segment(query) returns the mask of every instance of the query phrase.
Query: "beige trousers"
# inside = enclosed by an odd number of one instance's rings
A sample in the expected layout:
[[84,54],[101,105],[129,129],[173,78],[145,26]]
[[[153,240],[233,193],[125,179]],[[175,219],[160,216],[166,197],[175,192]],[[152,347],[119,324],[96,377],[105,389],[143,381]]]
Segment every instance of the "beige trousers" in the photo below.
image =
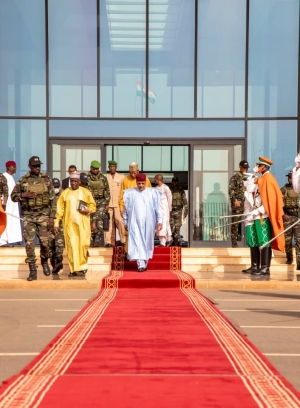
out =
[[[105,240],[105,244],[112,244],[111,239],[112,241],[112,235],[114,236],[115,235],[113,230],[114,228],[114,223],[115,223],[119,233],[121,243],[125,243],[126,240],[123,219],[120,213],[119,207],[109,207],[108,211],[110,216],[109,231],[106,231],[104,235]],[[113,246],[115,242],[115,240],[114,239]]]

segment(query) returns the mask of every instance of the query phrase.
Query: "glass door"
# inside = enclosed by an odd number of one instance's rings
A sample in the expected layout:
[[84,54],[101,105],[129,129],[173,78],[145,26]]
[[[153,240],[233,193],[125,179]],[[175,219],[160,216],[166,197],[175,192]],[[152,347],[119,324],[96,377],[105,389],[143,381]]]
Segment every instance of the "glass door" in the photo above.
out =
[[230,240],[230,227],[224,225],[230,222],[230,219],[220,219],[219,216],[230,214],[230,204],[228,194],[228,186],[230,177],[239,169],[239,162],[241,159],[242,145],[229,145],[225,146],[219,145],[195,145],[193,155],[193,195],[192,208],[189,209],[193,215],[192,223],[191,244],[192,247],[211,246],[213,241],[218,246],[229,246]]
[[101,162],[101,150],[100,145],[68,145],[52,144],[52,175],[57,178],[61,180],[69,176],[68,172],[68,168],[70,165],[74,165],[77,167],[77,171],[87,173],[90,169],[90,165],[91,161],[96,160]]

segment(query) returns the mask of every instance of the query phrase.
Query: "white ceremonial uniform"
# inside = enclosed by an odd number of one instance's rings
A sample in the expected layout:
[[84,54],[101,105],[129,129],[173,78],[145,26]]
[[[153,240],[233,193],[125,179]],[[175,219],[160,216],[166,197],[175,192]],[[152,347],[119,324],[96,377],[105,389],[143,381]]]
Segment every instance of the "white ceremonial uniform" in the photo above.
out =
[[[7,223],[5,231],[2,234],[0,240],[0,246],[20,242],[23,240],[22,235],[20,220],[12,216],[7,215],[6,220],[7,218]],[[6,211],[11,214],[17,217],[20,217],[19,204],[12,201],[10,196],[16,183],[12,175],[11,175],[6,172],[3,174],[7,180],[9,195],[6,206]]]
[[138,188],[124,190],[124,202],[125,206],[123,215],[124,221],[124,225],[128,227],[128,260],[137,260],[138,267],[146,267],[148,260],[152,258],[154,247],[154,240],[155,230],[158,223],[162,223],[162,218],[161,193],[154,188],[147,188],[141,192]]
[[161,245],[165,246],[166,245],[166,241],[170,240],[172,236],[169,219],[170,219],[170,213],[172,210],[172,194],[170,189],[167,185],[163,183],[161,186],[156,185],[156,189],[161,192],[161,200],[163,215],[163,222],[162,229],[156,233],[159,237]]

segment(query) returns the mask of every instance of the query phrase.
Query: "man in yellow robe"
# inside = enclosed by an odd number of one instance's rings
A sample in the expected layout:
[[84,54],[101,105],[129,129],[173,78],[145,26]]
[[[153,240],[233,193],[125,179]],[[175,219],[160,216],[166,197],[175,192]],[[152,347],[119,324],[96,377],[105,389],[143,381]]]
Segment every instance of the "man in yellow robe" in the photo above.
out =
[[[124,190],[137,187],[136,179],[136,175],[139,173],[138,164],[139,163],[134,162],[129,165],[129,175],[123,178],[119,197],[119,206],[121,214],[122,215],[123,215],[124,209],[124,203],[123,198]],[[148,177],[146,177],[146,187],[152,187],[151,183]]]
[[[56,217],[54,221],[54,229],[57,234],[60,220],[63,222],[64,237],[70,271],[69,277],[84,276],[88,268],[87,259],[88,261],[88,250],[90,243],[91,233],[90,218],[90,214],[96,212],[96,205],[91,192],[87,189],[79,186],[80,173],[74,171],[70,176],[70,182],[71,186],[63,191],[58,199]],[[81,209],[79,209],[79,205],[80,201],[86,203],[86,206],[82,205]],[[91,227],[95,229],[95,225]]]

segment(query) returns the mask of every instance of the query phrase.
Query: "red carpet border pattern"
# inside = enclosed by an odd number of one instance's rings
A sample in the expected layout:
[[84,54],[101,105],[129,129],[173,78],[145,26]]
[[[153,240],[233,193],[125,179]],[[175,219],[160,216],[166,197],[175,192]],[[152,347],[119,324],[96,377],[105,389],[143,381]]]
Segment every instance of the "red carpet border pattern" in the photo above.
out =
[[[72,370],[68,370],[72,364],[74,374],[80,375],[80,371],[76,371],[76,361],[86,362],[83,352],[89,353],[89,348],[84,347],[93,333],[101,336],[104,329],[103,321],[115,323],[110,309],[116,310],[121,298],[131,293],[130,298],[142,303],[142,292],[153,299],[161,299],[161,306],[165,312],[165,300],[171,292],[176,304],[185,305],[182,323],[190,318],[188,336],[205,331],[205,339],[214,345],[214,357],[226,362],[228,381],[234,384],[239,383],[248,399],[235,402],[234,407],[287,408],[300,407],[299,395],[276,371],[263,355],[243,336],[239,334],[222,314],[202,295],[195,288],[195,281],[191,276],[181,270],[181,248],[156,248],[150,271],[141,274],[129,269],[134,264],[124,259],[124,249],[118,246],[114,251],[112,262],[112,271],[103,281],[102,290],[96,299],[89,303],[47,347],[43,352],[18,375],[10,379],[0,392],[0,408],[23,407],[53,406],[53,398],[57,398],[55,391],[57,383],[63,378],[68,379]],[[187,407],[204,406],[214,407],[211,393],[208,400],[199,404],[190,405],[188,392],[184,397],[184,405],[177,405]],[[185,374],[180,374],[182,378],[191,379],[194,372],[201,375],[201,371],[193,371],[193,367],[186,367],[186,360],[182,359]],[[109,397],[104,404],[105,395],[101,395],[100,401],[95,402],[95,406],[108,406]],[[121,406],[140,407],[139,400],[134,399]],[[159,382],[159,376],[173,380],[172,372],[164,374],[154,374]],[[108,328],[105,346],[111,343],[111,326],[105,326]],[[198,337],[191,337],[197,351],[201,345]],[[152,373],[146,370],[137,379],[145,378]],[[217,406],[232,407],[220,397],[222,403]],[[175,357],[180,350],[176,346],[172,352]],[[205,363],[204,377],[210,364]],[[72,393],[72,379],[67,392]],[[79,377],[83,381],[87,371],[83,371],[83,377]],[[64,399],[57,405],[64,407]],[[97,370],[91,372],[92,377],[97,374]],[[120,326],[115,326],[119,336]],[[106,377],[102,377],[99,384],[101,385]],[[159,407],[166,406],[162,400]],[[132,308],[128,307],[128,313],[132,313]],[[212,389],[215,394],[221,391]],[[165,333],[169,335],[170,326]],[[135,353],[142,355],[140,349]],[[123,375],[123,381],[129,378]],[[168,263],[170,270],[165,270]],[[152,328],[153,321],[151,317],[150,322]],[[178,320],[174,320],[177,328]],[[202,359],[206,360],[202,351]],[[212,374],[210,382],[214,381]],[[113,392],[118,393],[117,387]],[[164,385],[168,388],[168,381]],[[122,286],[123,281],[128,283]],[[101,361],[101,352],[98,356]],[[231,396],[236,394],[231,391]],[[111,320],[107,319],[108,314]],[[76,407],[76,397],[74,401]]]
[[110,276],[105,281],[105,287],[98,298],[95,299],[91,304],[84,308],[80,315],[53,345],[49,349],[41,358],[37,357],[38,362],[25,374],[21,374],[0,396],[0,408],[5,407],[9,408],[14,407],[37,407],[47,392],[58,377],[64,374],[98,321],[99,321],[109,304],[115,297],[118,287],[117,282],[123,275],[123,271],[111,271]]
[[235,371],[240,377],[251,394],[257,403],[259,407],[300,407],[300,401],[295,395],[267,365],[245,339],[244,337],[237,333],[231,324],[216,309],[208,300],[193,288],[187,285],[186,273],[178,272],[174,272],[182,282],[181,289],[188,298],[199,315],[209,328],[215,338],[233,366]]

